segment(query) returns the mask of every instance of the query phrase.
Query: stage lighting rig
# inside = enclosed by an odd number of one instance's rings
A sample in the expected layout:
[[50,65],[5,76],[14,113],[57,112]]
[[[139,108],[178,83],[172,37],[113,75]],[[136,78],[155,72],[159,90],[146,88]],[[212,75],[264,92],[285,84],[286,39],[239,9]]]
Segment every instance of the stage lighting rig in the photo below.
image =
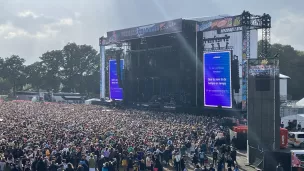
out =
[[140,40],[140,44],[143,44],[141,45],[147,44],[147,42],[146,38],[141,38]]
[[229,43],[230,42],[226,41],[226,49],[229,49]]

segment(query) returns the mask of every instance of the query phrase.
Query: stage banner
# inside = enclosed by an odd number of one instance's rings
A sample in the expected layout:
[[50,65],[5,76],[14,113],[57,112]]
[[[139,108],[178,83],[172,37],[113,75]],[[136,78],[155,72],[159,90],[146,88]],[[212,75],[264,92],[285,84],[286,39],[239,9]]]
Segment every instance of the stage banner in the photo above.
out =
[[249,76],[270,76],[272,77],[279,76],[279,60],[277,59],[272,58],[272,59],[267,58],[265,59],[250,59],[248,60],[249,70]]
[[244,29],[242,31],[242,82],[241,86],[242,98],[242,111],[247,111],[247,104],[248,86],[248,64],[247,60],[248,56],[250,53],[247,47],[249,46],[250,48],[250,40],[248,43],[247,38],[247,31],[248,31],[246,27],[244,27]]
[[204,53],[203,59],[204,69],[204,106],[213,107],[232,108],[232,101],[231,78],[231,51],[222,51],[220,52],[208,52]]
[[[123,89],[119,86],[118,79],[117,68],[117,64],[116,60],[109,60],[109,89],[110,99],[117,100],[123,100]],[[120,68],[121,74],[119,75],[123,75],[124,64],[124,60],[122,59],[121,59],[120,64]]]
[[[241,30],[241,16],[239,15],[237,16],[227,17],[219,19],[205,21],[199,22],[197,24],[197,31],[205,31],[220,30],[220,33],[236,32]],[[227,29],[230,28],[232,29]]]
[[111,43],[115,43],[123,41],[141,38],[168,34],[182,32],[182,19],[177,19],[175,20],[167,21],[159,23],[142,26],[125,29],[107,32],[108,44]]

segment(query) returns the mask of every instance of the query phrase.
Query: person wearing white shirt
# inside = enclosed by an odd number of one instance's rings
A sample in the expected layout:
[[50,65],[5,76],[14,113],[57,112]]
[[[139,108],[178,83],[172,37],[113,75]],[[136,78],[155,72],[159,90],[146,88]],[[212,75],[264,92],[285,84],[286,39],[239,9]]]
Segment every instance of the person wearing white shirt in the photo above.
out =
[[152,170],[151,169],[152,162],[149,156],[147,156],[146,159],[146,166],[148,170]]
[[68,167],[68,163],[67,165],[65,158],[62,163],[64,170]]

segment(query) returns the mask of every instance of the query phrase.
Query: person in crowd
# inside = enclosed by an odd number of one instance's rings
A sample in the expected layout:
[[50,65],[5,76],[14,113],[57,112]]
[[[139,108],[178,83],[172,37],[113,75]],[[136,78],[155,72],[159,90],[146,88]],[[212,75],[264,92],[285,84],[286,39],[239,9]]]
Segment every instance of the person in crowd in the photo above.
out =
[[147,155],[146,160],[146,166],[147,170],[152,170],[152,160],[149,155]]
[[201,166],[204,166],[205,160],[205,155],[204,151],[201,151],[199,154],[199,161]]
[[195,169],[193,170],[196,171],[202,171],[202,170],[199,165],[196,165]]
[[83,167],[84,171],[89,171],[89,162],[87,161],[85,156],[83,156],[82,159],[81,159],[79,164]]
[[103,167],[102,170],[103,171],[109,171],[109,163],[107,162],[105,162]]
[[89,164],[89,171],[95,171],[96,165],[95,159],[93,155],[93,154],[90,155]]
[[41,157],[38,159],[38,161],[36,167],[37,171],[43,171],[47,170],[47,166]]
[[[229,135],[229,131],[226,127],[221,127],[221,118],[209,116],[196,116],[183,113],[177,114],[166,112],[144,111],[133,109],[122,109],[108,108],[101,106],[95,106],[75,104],[37,103],[22,101],[16,102],[9,101],[0,103],[0,117],[4,119],[0,126],[0,146],[3,153],[3,157],[0,163],[0,171],[11,171],[13,166],[18,170],[22,165],[22,170],[33,171],[53,171],[62,170],[69,171],[73,170],[82,171],[92,171],[97,169],[100,171],[115,171],[121,168],[125,171],[137,170],[141,171],[146,170],[155,170],[162,171],[164,166],[170,168],[170,160],[172,160],[172,166],[178,171],[183,171],[187,169],[186,165],[191,162],[191,158],[195,165],[199,163],[201,167],[208,164],[208,159],[206,154],[211,154],[213,161],[213,166],[217,164],[218,156],[230,154],[233,154],[233,149],[229,150],[225,150],[221,148],[227,137],[222,139],[215,139],[219,132],[223,135]],[[232,160],[236,160],[236,158],[230,155]],[[21,163],[14,166],[17,161]]]
[[72,164],[70,162],[69,164],[68,162],[67,167],[64,171],[74,171],[74,168]]
[[232,158],[233,163],[237,164],[237,160],[236,159],[237,155],[236,148],[232,147],[230,154],[231,160]]
[[210,164],[210,166],[209,171],[216,171],[214,167],[213,168],[213,164]]
[[281,128],[285,128],[284,125],[284,123],[282,121],[280,125]]
[[57,171],[58,167],[59,166],[55,164],[55,161],[52,161],[52,164],[50,165],[48,170],[51,171]]
[[[122,161],[122,166],[124,171],[128,171],[128,159],[124,154]],[[148,158],[147,156],[148,160],[150,160],[149,158]],[[147,163],[147,158],[146,161]],[[148,162],[149,162],[150,161],[148,161]],[[151,163],[150,162],[150,164],[151,164]],[[151,168],[151,165],[150,166]]]
[[78,165],[77,170],[75,171],[84,171],[84,169],[82,165]]
[[64,170],[64,165],[62,164],[61,163],[58,167],[57,171],[64,171],[65,169]]
[[201,171],[208,171],[209,169],[208,170],[207,166],[203,166],[201,169]]
[[231,143],[232,147],[236,147],[237,139],[234,135],[231,141]]
[[195,165],[197,165],[199,161],[199,159],[197,155],[198,154],[194,154],[192,158],[192,163]]
[[[230,156],[228,156],[226,161],[228,169],[229,168],[235,167],[235,166],[234,162]],[[231,169],[231,171],[232,171],[232,170]]]
[[276,171],[284,171],[283,167],[282,166],[280,162],[276,168]]
[[145,161],[142,159],[141,161],[140,159],[139,170],[140,171],[145,171],[146,169]]
[[212,163],[214,166],[217,162],[218,156],[218,150],[215,148],[213,151],[213,156],[212,154],[213,159]]

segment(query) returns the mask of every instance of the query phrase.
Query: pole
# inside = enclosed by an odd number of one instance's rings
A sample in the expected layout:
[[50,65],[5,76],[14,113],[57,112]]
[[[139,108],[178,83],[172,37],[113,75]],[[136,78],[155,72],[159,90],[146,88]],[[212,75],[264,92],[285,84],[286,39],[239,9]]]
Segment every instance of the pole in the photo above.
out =
[[[248,27],[244,26],[242,28],[242,66],[242,89],[241,87],[242,93],[242,111],[246,111],[247,125],[249,130],[248,114],[247,105],[247,90],[248,82],[247,77],[248,79],[248,74],[247,70],[248,68],[247,51],[248,45],[247,32]],[[248,131],[247,138],[247,142],[248,146],[247,151],[247,160],[249,164],[251,160],[250,149],[250,143],[248,139],[249,131]]]
[[198,48],[197,43],[198,45],[197,31],[198,33],[197,26],[197,22],[196,25],[196,54],[195,59],[196,57],[195,61],[196,67],[196,106],[198,106]]
[[101,76],[100,85],[100,97],[101,99],[105,99],[105,47],[104,45],[100,45],[100,55],[101,61],[100,72]]
[[274,80],[274,116],[273,114],[274,118],[274,137],[273,150],[276,150],[277,147],[276,142],[277,133],[276,122],[277,122],[276,115],[276,98],[280,98],[275,95],[277,95],[276,90],[276,83],[277,85],[276,78],[277,80],[276,76],[277,77],[276,73],[277,75],[277,71],[278,67],[277,69],[278,63],[279,62],[275,57],[274,62],[274,70],[273,72],[274,76],[273,74]]

